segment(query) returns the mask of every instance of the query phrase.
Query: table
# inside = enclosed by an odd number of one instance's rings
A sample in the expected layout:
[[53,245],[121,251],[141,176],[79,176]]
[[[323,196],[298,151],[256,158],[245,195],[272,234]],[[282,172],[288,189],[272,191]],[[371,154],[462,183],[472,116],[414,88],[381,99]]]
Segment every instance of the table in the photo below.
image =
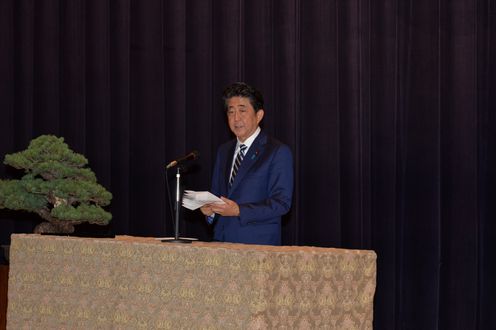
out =
[[376,281],[376,254],[372,251],[306,247],[281,247],[218,243],[196,242],[192,244],[161,243],[155,239],[123,236],[114,238],[81,238],[27,234],[14,234],[11,240],[7,324],[8,329],[32,328],[41,329],[69,328],[74,329],[266,329],[280,328],[372,329],[373,303]]

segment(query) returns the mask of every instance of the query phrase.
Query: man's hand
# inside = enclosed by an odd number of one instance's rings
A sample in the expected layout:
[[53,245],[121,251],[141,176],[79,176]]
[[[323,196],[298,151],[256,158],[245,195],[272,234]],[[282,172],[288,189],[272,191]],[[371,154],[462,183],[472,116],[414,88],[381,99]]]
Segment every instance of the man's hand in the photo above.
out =
[[203,206],[200,209],[202,213],[206,216],[210,216],[214,214],[214,210],[213,212],[211,205],[213,204],[207,204]]
[[[232,200],[226,198],[221,196],[221,199],[226,203],[224,204],[211,204],[203,206],[205,207],[209,207],[211,211],[222,216],[239,216],[240,212],[238,204]],[[202,212],[204,212],[203,209],[202,207]]]

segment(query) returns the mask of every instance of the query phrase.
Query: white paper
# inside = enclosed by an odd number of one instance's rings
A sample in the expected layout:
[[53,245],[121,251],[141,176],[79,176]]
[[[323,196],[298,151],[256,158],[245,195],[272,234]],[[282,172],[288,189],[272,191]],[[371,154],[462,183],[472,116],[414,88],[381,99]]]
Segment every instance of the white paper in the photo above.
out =
[[189,190],[185,190],[183,197],[182,203],[183,207],[191,210],[195,210],[207,204],[215,203],[224,204],[224,202],[218,197],[207,191],[200,191],[198,192]]

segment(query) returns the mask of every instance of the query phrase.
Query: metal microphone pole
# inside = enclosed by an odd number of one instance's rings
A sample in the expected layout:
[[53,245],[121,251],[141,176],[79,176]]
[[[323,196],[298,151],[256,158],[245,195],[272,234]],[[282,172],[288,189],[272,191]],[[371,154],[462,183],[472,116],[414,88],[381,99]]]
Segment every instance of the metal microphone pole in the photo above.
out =
[[176,177],[176,189],[175,212],[175,234],[173,239],[165,239],[161,241],[163,242],[182,243],[190,243],[193,241],[188,239],[180,238],[179,235],[179,224],[180,212],[181,202],[180,179],[181,176],[180,171],[180,166],[177,166]]
[[179,240],[179,227],[180,207],[180,179],[181,175],[180,172],[180,168],[181,167],[177,166],[176,177],[176,191],[175,212],[175,240]]

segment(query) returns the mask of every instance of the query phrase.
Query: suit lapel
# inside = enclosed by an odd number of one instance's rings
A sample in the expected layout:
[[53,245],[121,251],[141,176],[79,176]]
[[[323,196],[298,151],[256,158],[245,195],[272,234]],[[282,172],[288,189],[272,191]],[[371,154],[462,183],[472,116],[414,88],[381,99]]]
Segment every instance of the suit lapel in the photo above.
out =
[[[267,136],[261,131],[250,147],[242,162],[235,179],[231,188],[229,189],[229,193],[235,190],[238,185],[243,181],[243,179],[263,153],[267,139]],[[230,170],[227,175],[227,181],[229,180]],[[232,157],[234,154],[234,149],[231,155]],[[229,171],[231,168],[229,166]]]

